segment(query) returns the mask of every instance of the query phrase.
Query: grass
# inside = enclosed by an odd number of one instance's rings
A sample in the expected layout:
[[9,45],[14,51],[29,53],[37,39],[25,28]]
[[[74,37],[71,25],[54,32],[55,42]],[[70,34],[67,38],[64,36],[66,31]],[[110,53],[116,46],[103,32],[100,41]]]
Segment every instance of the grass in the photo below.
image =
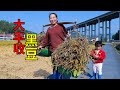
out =
[[120,54],[120,43],[119,42],[117,43],[112,43],[112,46],[116,49],[119,54]]
[[[11,41],[4,40],[0,40],[0,45],[13,45],[18,42],[16,41],[18,40],[9,40]],[[25,40],[21,40],[21,43],[25,44]],[[94,45],[92,44],[89,45],[91,46],[89,47],[94,48]]]
[[[4,58],[14,57],[16,55],[14,51],[13,52],[14,48],[14,44],[18,43],[17,42],[17,40],[9,40],[11,41],[5,40],[0,40],[0,52],[1,50],[0,55],[0,59],[6,59]],[[25,43],[24,39],[23,42],[21,39],[21,43],[25,44]],[[24,49],[24,51],[25,51],[25,50]]]
[[120,54],[120,50],[117,50],[119,54]]
[[120,54],[120,44],[115,47],[118,53]]
[[[0,45],[13,45],[18,42],[16,41],[18,40],[9,40],[11,41],[4,40],[0,40]],[[21,43],[25,44],[25,40],[21,40]]]
[[[14,51],[13,53],[14,48],[13,50],[14,46],[14,44],[18,42],[14,40],[8,41],[2,40],[4,41],[0,41],[0,52],[1,50],[0,54],[0,58],[4,58],[13,57],[16,55]],[[90,44],[90,50],[91,50],[95,48],[94,44]],[[23,44],[25,44],[25,41],[22,41]],[[26,52],[25,48],[24,51],[25,52]]]
[[90,49],[94,49],[96,47],[92,44],[90,44]]
[[[5,40],[1,40],[0,42],[0,46],[4,46],[2,45],[9,46],[7,45],[11,46],[15,44],[16,42],[17,44],[17,40],[11,40],[9,41]],[[90,44],[90,48],[93,49],[95,48],[94,44]],[[21,43],[25,44],[25,40],[21,40]]]

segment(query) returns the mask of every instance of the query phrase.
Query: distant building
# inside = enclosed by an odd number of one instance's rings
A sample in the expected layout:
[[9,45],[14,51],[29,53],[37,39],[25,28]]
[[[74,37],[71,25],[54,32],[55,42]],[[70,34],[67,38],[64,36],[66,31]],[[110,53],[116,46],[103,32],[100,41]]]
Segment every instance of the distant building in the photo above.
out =
[[[13,40],[14,36],[14,34],[0,34],[0,40]],[[25,39],[25,35],[24,33],[24,37]]]
[[14,37],[13,34],[0,34],[0,40],[13,40]]
[[89,41],[94,42],[99,41],[99,37],[95,37],[97,38],[93,38]]
[[95,41],[98,41],[100,39],[97,37],[96,36]]

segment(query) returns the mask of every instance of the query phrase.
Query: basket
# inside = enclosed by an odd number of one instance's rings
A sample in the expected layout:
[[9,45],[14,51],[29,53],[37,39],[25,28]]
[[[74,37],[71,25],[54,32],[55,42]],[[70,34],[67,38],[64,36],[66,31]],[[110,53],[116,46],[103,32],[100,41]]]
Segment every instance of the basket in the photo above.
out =
[[38,55],[43,56],[51,56],[51,55],[48,49],[44,48],[45,49],[42,49],[38,51]]

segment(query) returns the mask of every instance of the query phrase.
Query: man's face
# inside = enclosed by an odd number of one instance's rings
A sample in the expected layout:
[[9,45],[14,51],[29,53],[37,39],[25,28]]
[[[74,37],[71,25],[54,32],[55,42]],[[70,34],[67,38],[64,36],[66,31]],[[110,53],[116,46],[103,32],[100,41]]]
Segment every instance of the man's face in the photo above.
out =
[[58,21],[57,17],[53,14],[50,15],[50,20],[51,24],[56,24]]

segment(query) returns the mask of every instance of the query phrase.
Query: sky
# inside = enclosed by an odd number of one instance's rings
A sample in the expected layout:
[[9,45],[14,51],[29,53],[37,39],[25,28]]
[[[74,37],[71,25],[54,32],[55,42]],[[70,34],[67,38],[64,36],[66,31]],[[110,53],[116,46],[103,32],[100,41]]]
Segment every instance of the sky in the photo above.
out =
[[[55,13],[59,16],[58,17],[59,22],[73,22],[77,20],[77,23],[79,23],[90,19],[95,17],[106,13],[110,11],[0,11],[0,20],[5,20],[9,22],[13,22],[12,23],[17,21],[19,18],[22,22],[26,22],[24,23],[26,24],[22,25],[26,30],[32,31],[36,33],[40,33],[43,29],[43,27],[42,26],[50,23],[49,20],[49,14],[54,12]],[[113,21],[112,19],[111,29],[112,29],[111,33],[113,34],[117,32],[118,30],[119,25],[118,24],[119,20],[118,19],[114,19]],[[71,26],[73,24],[68,24],[70,25],[65,25],[65,27]],[[47,31],[47,28],[49,27],[45,27],[44,30]]]

